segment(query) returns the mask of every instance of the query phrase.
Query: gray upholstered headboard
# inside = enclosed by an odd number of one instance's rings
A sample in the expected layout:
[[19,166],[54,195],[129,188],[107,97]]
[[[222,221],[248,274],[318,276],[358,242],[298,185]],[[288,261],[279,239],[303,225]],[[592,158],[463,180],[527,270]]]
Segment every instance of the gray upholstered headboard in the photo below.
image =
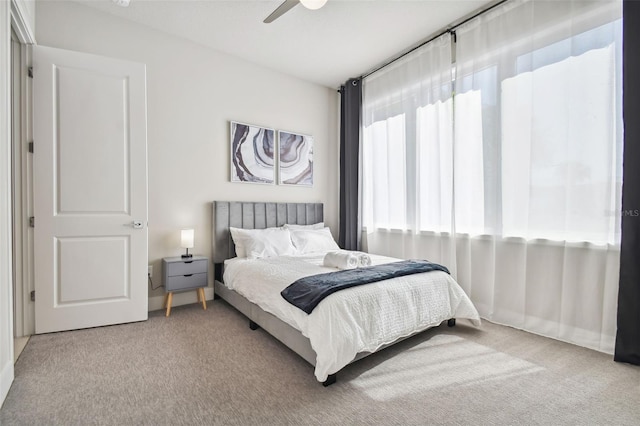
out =
[[235,257],[235,248],[229,231],[229,227],[249,229],[261,229],[281,226],[285,224],[312,224],[324,221],[322,203],[275,203],[253,202],[235,202],[213,201],[213,234],[212,238],[213,250],[213,263],[221,263],[230,258]]

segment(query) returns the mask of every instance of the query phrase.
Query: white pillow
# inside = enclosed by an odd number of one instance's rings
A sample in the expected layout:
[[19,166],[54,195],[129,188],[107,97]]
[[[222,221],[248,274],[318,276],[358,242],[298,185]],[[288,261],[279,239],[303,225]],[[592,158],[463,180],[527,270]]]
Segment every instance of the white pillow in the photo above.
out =
[[239,258],[246,258],[246,252],[244,246],[244,241],[243,237],[247,238],[248,234],[245,232],[246,230],[238,228],[231,227],[229,228],[233,242],[234,242],[236,255]]
[[318,252],[324,252],[336,250],[340,250],[331,233],[329,227],[318,229],[303,229],[299,230],[293,229],[291,231],[291,238],[298,254],[302,254]]
[[250,259],[254,259],[268,257],[292,255],[296,254],[296,249],[292,244],[291,236],[289,230],[281,228],[251,229],[244,229],[229,227],[236,249],[236,253],[238,257],[245,257]]
[[315,230],[324,228],[324,222],[319,222],[319,223],[308,225],[289,224],[285,224],[283,227],[286,229],[295,230]]

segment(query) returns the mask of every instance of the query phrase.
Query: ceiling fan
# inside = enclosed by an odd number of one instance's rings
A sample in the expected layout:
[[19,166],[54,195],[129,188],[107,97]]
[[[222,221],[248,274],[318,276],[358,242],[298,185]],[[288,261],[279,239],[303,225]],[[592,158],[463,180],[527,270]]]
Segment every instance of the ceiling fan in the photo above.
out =
[[263,22],[266,23],[271,23],[294,7],[300,4],[311,10],[315,10],[320,8],[326,4],[327,0],[285,0],[282,4],[275,9]]

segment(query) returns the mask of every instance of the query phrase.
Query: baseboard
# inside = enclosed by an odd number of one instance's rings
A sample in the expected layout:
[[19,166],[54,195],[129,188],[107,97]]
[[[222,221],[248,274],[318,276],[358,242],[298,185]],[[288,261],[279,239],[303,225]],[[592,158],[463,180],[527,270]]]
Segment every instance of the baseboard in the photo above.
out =
[[11,358],[2,369],[0,376],[0,407],[1,407],[8,393],[12,383],[14,379],[14,368],[13,359]]
[[[172,307],[190,304],[197,303],[197,294],[195,290],[190,291],[176,292],[173,294]],[[154,296],[149,298],[148,305],[148,311],[152,311],[164,309],[164,295],[160,296]],[[204,287],[205,295],[205,299],[208,301],[213,299],[214,295],[214,290],[210,287]]]

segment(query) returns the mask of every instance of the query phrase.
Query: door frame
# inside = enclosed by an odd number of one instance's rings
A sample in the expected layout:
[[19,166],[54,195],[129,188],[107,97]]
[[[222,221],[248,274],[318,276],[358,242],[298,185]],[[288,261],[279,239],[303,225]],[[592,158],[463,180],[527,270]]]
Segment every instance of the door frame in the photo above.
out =
[[29,227],[29,217],[33,215],[33,197],[32,182],[33,178],[32,157],[28,150],[28,143],[32,141],[32,79],[27,76],[31,63],[31,45],[35,42],[31,33],[25,29],[24,19],[20,17],[18,9],[12,1],[12,42],[15,35],[20,49],[16,70],[18,78],[11,83],[19,93],[17,105],[12,104],[12,121],[18,128],[12,138],[12,170],[11,174],[12,182],[11,193],[13,221],[12,225],[13,243],[12,247],[13,261],[13,276],[14,338],[32,335],[35,331],[35,313],[34,304],[31,300],[31,293],[34,289],[34,262],[33,229]]
[[12,248],[12,217],[13,213],[11,205],[12,187],[11,181],[12,167],[11,147],[12,143],[9,126],[11,122],[12,106],[9,93],[11,81],[10,74],[10,56],[9,49],[11,41],[11,30],[15,31],[21,43],[26,44],[35,43],[34,31],[35,27],[35,2],[27,3],[23,0],[11,0],[9,1],[0,1],[0,75],[0,122],[2,130],[0,134],[0,218],[0,285],[0,404],[4,401],[14,377],[14,371],[13,367],[14,359],[13,336],[8,335],[14,333],[13,322],[13,274],[12,270],[14,254]]
[[17,102],[13,103],[12,120],[17,130],[13,136],[12,145],[12,172],[13,246],[14,330],[14,337],[31,336],[35,330],[35,317],[34,304],[31,300],[31,292],[34,288],[33,273],[33,228],[29,227],[29,217],[33,215],[33,159],[28,150],[28,143],[32,141],[31,114],[31,78],[27,77],[30,64],[30,46],[20,41],[17,34],[19,46],[19,54],[12,59],[18,61],[13,65],[17,78],[12,81],[13,89],[18,91]]

